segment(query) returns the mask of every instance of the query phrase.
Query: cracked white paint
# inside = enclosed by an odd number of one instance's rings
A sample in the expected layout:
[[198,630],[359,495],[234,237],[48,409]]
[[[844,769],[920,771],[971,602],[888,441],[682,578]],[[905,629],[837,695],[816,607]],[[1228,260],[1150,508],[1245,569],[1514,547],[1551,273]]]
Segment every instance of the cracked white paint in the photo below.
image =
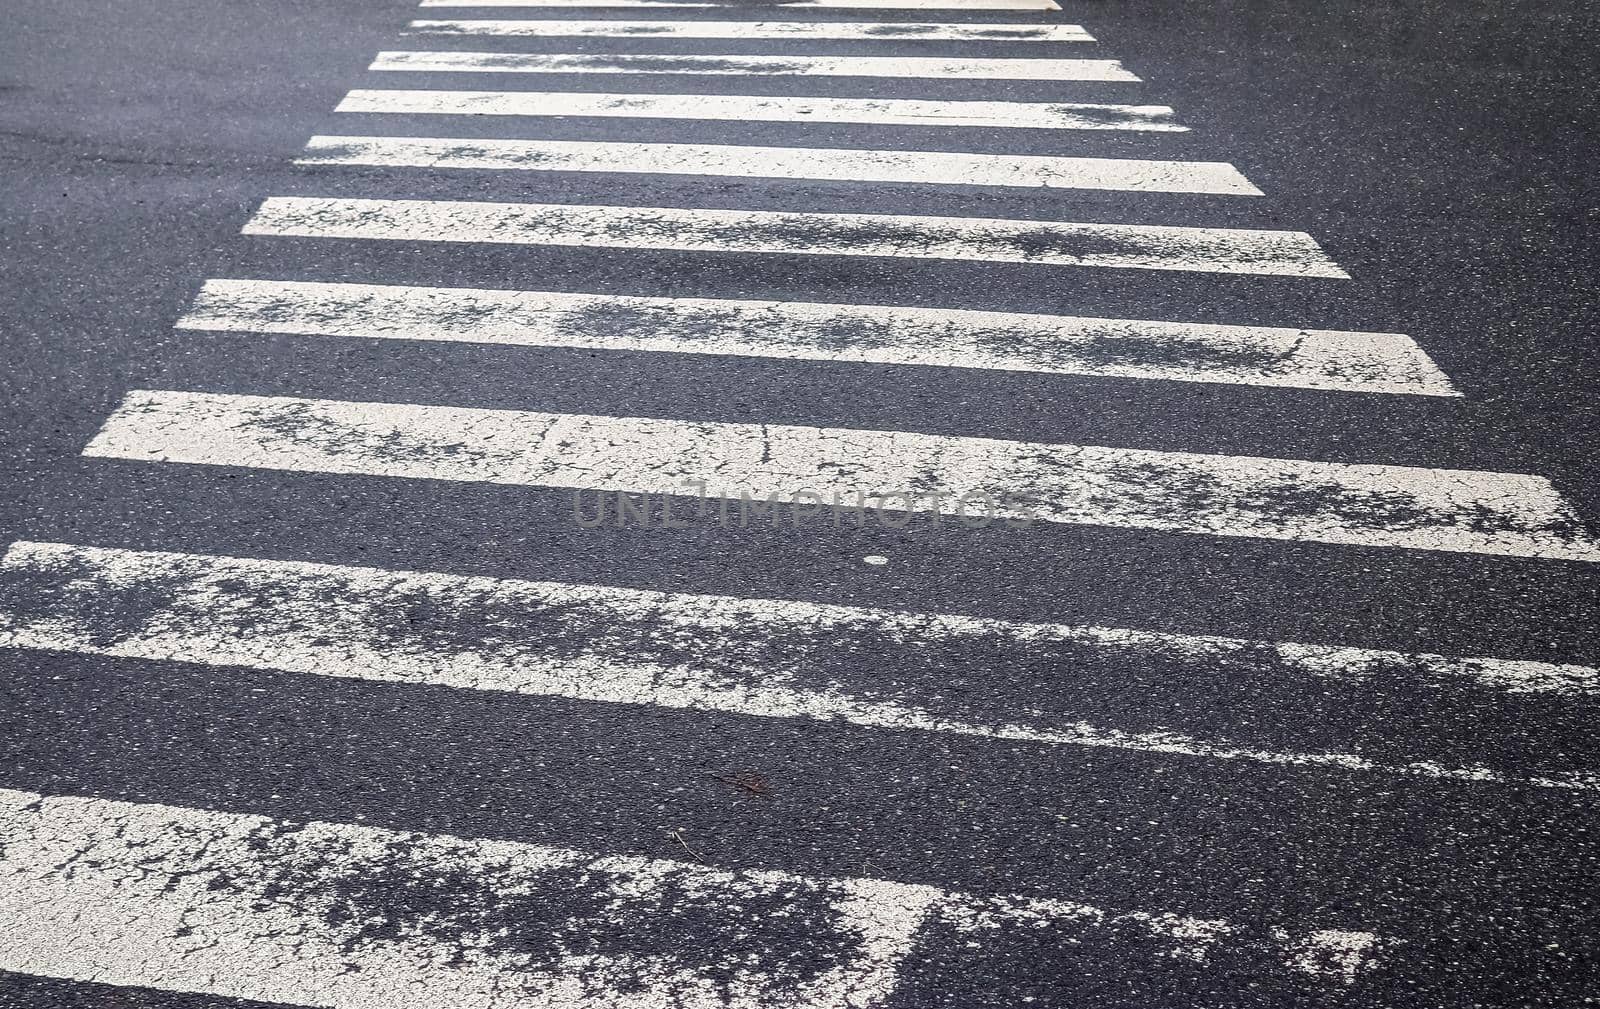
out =
[[726,355],[1016,371],[1315,389],[1374,394],[1459,395],[1444,374],[1409,337],[1399,334],[1094,318],[887,306],[617,296],[574,293],[252,280],[210,279],[177,326],[191,329]]
[[1015,80],[1137,82],[1141,80],[1116,60],[1088,59],[772,55],[729,55],[561,54],[408,50],[380,52],[368,69],[378,71],[577,74],[697,74],[702,75],[833,76],[986,80]]
[[680,21],[451,19],[428,19],[409,22],[407,34],[421,34],[505,37],[583,37],[789,40],[793,39],[1024,42],[1094,42],[1094,38],[1080,25],[969,23],[828,22],[824,21]]
[[698,482],[713,499],[770,499],[781,503],[882,501],[885,507],[967,515],[976,507],[990,517],[1203,534],[1596,562],[1600,549],[1571,508],[1545,478],[1522,474],[1175,452],[936,435],[910,432],[690,421],[383,403],[142,390],[130,392],[83,452],[88,456],[282,470],[682,495]]
[[888,183],[1073,189],[1242,196],[1263,195],[1235,167],[1228,163],[1134,159],[1068,157],[946,152],[628,142],[470,139],[425,137],[313,136],[296,164],[315,166],[339,165],[491,170],[599,172]]
[[[814,8],[987,10],[1060,10],[1059,5],[1053,0],[786,0],[752,9],[767,11]],[[421,0],[420,7],[565,7],[572,8],[595,7],[675,7],[690,8],[729,7],[727,3],[686,0]]]
[[1587,667],[1167,634],[1103,627],[1021,623],[952,615],[920,614],[780,600],[738,598],[255,559],[19,542],[0,561],[0,587],[13,581],[10,606],[0,609],[0,647],[14,647],[525,694],[774,718],[806,718],[861,726],[1303,767],[1594,790],[1595,777],[1581,772],[1519,773],[1425,761],[1391,764],[1340,753],[1275,751],[1166,731],[1133,732],[1091,725],[1058,712],[996,709],[981,691],[945,691],[895,679],[890,662],[876,674],[831,673],[827,664],[842,642],[882,642],[887,651],[936,656],[974,645],[993,663],[1025,661],[1030,654],[1094,654],[1127,664],[1177,663],[1200,685],[1214,668],[1257,666],[1261,675],[1355,682],[1383,675],[1440,690],[1479,685],[1515,694],[1591,695],[1597,690],[1597,671]]
[[[725,870],[674,861],[321,822],[296,823],[237,813],[0,789],[0,970],[83,981],[342,1009],[567,1009],[629,1006],[638,1009],[865,1009],[889,998],[904,967],[927,955],[979,966],[1005,954],[1019,932],[1047,930],[1055,941],[1083,949],[1121,943],[1134,933],[1144,954],[1203,964],[1221,955],[1246,958],[1255,971],[1304,985],[1337,990],[1378,965],[1371,957],[1356,961],[1351,975],[1306,971],[1300,960],[1310,940],[1281,929],[1254,931],[1222,921],[1160,912],[1121,912],[1052,899],[973,895],[879,879],[807,877],[769,870]],[[939,937],[970,936],[966,950],[943,949]]]
[[269,197],[241,230],[250,235],[751,253],[890,257],[1349,279],[1308,234],[1302,232],[971,218],[455,201]]
[[821,123],[852,123],[893,126],[1010,128],[1187,132],[1188,128],[1171,121],[1175,111],[1168,106],[984,101],[929,101],[906,99],[723,95],[635,94],[571,92],[388,89],[351,89],[334,111],[347,113],[607,117]]

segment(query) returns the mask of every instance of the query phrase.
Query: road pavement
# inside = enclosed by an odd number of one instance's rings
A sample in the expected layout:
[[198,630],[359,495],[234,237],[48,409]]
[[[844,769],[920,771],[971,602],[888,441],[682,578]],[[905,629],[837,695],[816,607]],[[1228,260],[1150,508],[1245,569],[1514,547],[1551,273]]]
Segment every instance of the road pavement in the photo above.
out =
[[14,13],[0,68],[5,487],[0,488],[0,1006],[655,1007],[1567,1007],[1596,999],[1600,666],[1600,474],[1596,471],[1595,103],[1584,75],[1600,18],[1580,6],[1175,4],[1032,0],[826,0],[776,5],[400,0],[229,5],[66,3]]

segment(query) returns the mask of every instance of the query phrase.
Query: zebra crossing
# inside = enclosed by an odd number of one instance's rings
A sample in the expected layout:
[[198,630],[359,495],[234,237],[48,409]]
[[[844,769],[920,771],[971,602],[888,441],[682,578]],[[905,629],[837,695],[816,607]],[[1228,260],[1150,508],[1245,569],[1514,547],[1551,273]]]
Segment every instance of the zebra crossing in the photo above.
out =
[[951,77],[963,79],[1048,81],[1136,82],[1140,80],[1115,60],[1075,59],[954,59],[921,57],[713,56],[689,56],[554,54],[408,50],[380,52],[370,68],[375,71],[519,74],[611,74],[825,76],[893,78],[928,78]]
[[314,136],[298,164],[312,165],[390,166],[496,170],[614,172],[926,184],[1072,188],[1256,196],[1263,195],[1230,164],[1150,161],[1133,159],[1077,158],[704,145],[583,142],[463,140]]
[[[912,307],[599,295],[551,291],[519,291],[337,283],[210,279],[176,325],[201,331],[268,333],[638,350],[991,369],[1446,397],[1460,396],[1448,379],[1406,335],[1122,319],[1106,319]],[[832,338],[838,327],[848,327],[853,339],[846,345]]]
[[[989,514],[1011,519],[1211,534],[1600,562],[1600,548],[1585,536],[1577,517],[1544,478],[1495,473],[1241,457],[767,424],[741,424],[180,392],[132,392],[84,450],[85,456],[268,469],[666,494],[705,487],[718,497],[795,502],[805,493],[831,501],[900,499],[899,506],[947,513],[990,496]],[[939,491],[912,500],[917,487]]]
[[531,37],[560,37],[611,36],[665,38],[785,40],[789,39],[963,41],[1094,42],[1094,38],[1079,25],[975,24],[905,24],[865,22],[741,22],[583,21],[480,19],[465,20],[423,19],[411,21],[405,35],[449,35]]
[[1187,128],[1174,121],[1171,107],[1081,103],[997,102],[739,95],[502,91],[384,89],[352,89],[340,102],[335,111],[352,113],[529,116],[568,116],[864,124],[876,125],[1187,132]]
[[1303,232],[1242,229],[915,216],[456,201],[275,197],[267,199],[243,229],[245,235],[694,251],[884,257],[1348,279],[1345,273]]
[[[964,0],[959,7],[952,6],[949,0],[795,0],[778,5],[785,10],[816,8],[972,10],[992,10],[1043,11],[1060,9],[1054,0]],[[526,0],[422,0],[421,7],[634,7],[707,8],[731,6],[714,2],[684,2],[680,0],[553,0],[531,3]]]
[[[1146,153],[1193,131],[1083,25],[1058,23],[1054,0],[799,0],[781,13],[839,10],[850,20],[771,20],[773,8],[661,0],[421,0],[464,13],[414,19],[331,112],[362,127],[309,135],[296,191],[263,193],[241,236],[296,249],[362,249],[342,276],[205,276],[175,328],[250,345],[273,337],[384,348],[468,348],[634,354],[647,363],[700,355],[729,361],[1166,383],[1267,396],[1309,391],[1398,406],[1462,401],[1459,385],[1408,334],[1186,317],[1155,286],[1170,277],[1281,285],[1359,284],[1313,232],[1250,215],[1273,198],[1228,161],[1084,154],[1088,140],[1134,138]],[[1450,970],[1459,909],[1373,907],[1321,894],[1326,878],[1271,879],[1276,897],[1196,907],[1160,866],[1125,881],[1137,901],[1072,889],[1073,870],[1052,893],[991,878],[945,882],[859,867],[719,865],[671,830],[676,849],[643,852],[242,807],[0,783],[0,972],[203,996],[322,1007],[863,1007],[1093,1004],[1097,991],[1140,1004],[1143,983],[1201,1006],[1240,1005],[1246,989],[1283,1005],[1397,1005]],[[619,719],[726,718],[857,734],[884,748],[1077,760],[1131,759],[1177,803],[1191,773],[1304,783],[1305,793],[1418,795],[1418,804],[1591,803],[1600,768],[1581,747],[1545,744],[1546,722],[1594,715],[1600,669],[1578,663],[1098,624],[1028,621],[851,601],[477,574],[258,553],[30,539],[0,553],[0,650],[205,672],[226,682],[302,683],[335,699],[348,689],[603,708]],[[1132,530],[1160,544],[1198,538],[1527,565],[1537,580],[1600,561],[1600,538],[1544,475],[1414,464],[1252,455],[924,431],[913,411],[897,426],[635,415],[619,400],[581,412],[479,406],[463,369],[453,402],[137,386],[101,419],[82,462],[192,475],[224,499],[237,472],[435,488],[481,485],[571,492],[573,528],[609,523],[605,502],[652,501],[693,529],[748,516],[824,539],[850,523],[938,521],[956,537],[975,527]],[[717,264],[879,261],[1133,277],[1153,295],[1148,317],[1120,318],[942,305],[907,287],[889,304],[753,296],[735,282],[702,294],[618,293],[573,276],[470,287],[382,264],[399,247],[683,256]],[[802,184],[865,186],[877,211],[772,207],[770,193],[808,195]],[[680,140],[563,138],[568,120],[668,123]],[[935,150],[869,148],[830,132],[833,125],[924,132]],[[796,132],[790,144],[701,142],[702,126],[770,123]],[[1049,136],[1049,155],[975,150],[977,130]],[[992,190],[1013,199],[1111,200],[988,217]],[[431,74],[527,77],[498,91],[438,88]],[[874,91],[936,80],[971,95],[947,101]],[[565,203],[508,195],[534,178],[577,187]],[[619,39],[692,45],[693,53],[594,52]],[[708,186],[705,199],[675,200],[670,178]],[[731,78],[734,93],[694,93],[713,78]],[[574,8],[617,8],[619,19],[591,20]],[[734,788],[769,799],[761,781],[733,778]],[[851,52],[782,52],[792,41]],[[515,136],[471,136],[469,121]]]
[[[675,1005],[872,1005],[893,993],[899,961],[918,954],[919,937],[933,935],[966,950],[1046,931],[1055,942],[1129,943],[1150,958],[1231,960],[1238,969],[1275,969],[1311,977],[1350,975],[1382,938],[1332,929],[1252,933],[1226,922],[1155,911],[1115,911],[1066,901],[960,893],[871,879],[814,879],[776,872],[726,872],[684,862],[611,856],[503,842],[414,835],[334,823],[287,824],[260,817],[0,790],[0,834],[20,871],[0,907],[38,919],[17,945],[32,959],[69,968],[86,938],[111,951],[100,969],[105,980],[284,1002],[314,991],[331,1005],[375,1004],[399,997],[433,1002],[426,993],[444,988],[450,1005],[526,1004],[555,1007],[620,1004],[644,993],[672,989]],[[375,875],[471,889],[467,900],[442,921],[413,923],[401,936],[381,936],[367,918],[381,913],[339,883]],[[669,958],[594,952],[596,935],[675,922],[702,930],[684,965]],[[496,906],[509,899],[532,906],[574,890],[585,897],[590,910],[549,931],[538,921],[518,922],[512,936],[493,925]],[[154,943],[154,928],[128,936],[124,921],[155,918],[186,941]],[[746,914],[710,926],[697,911],[707,904],[730,904]],[[752,932],[781,956],[751,963],[742,956]],[[236,922],[250,923],[220,944],[206,939]],[[56,870],[63,862],[84,867],[68,876]],[[931,957],[942,945],[934,942],[920,946]]]
[[[1597,686],[1597,670],[1571,665],[1419,655],[1146,633],[1106,628],[1040,625],[759,599],[715,597],[234,558],[83,548],[63,544],[15,543],[0,564],[0,570],[24,574],[39,587],[35,606],[0,637],[0,643],[69,652],[290,671],[305,674],[568,697],[584,701],[730,712],[764,718],[808,718],[860,726],[1374,773],[1600,792],[1600,774],[1557,771],[1520,776],[1483,765],[1446,765],[1433,754],[1391,764],[1341,752],[1292,752],[1198,739],[1169,731],[1132,731],[1071,721],[1094,701],[1062,713],[1010,709],[998,724],[982,724],[983,704],[966,711],[939,696],[940,676],[916,675],[899,684],[822,680],[807,668],[824,640],[847,637],[935,657],[978,639],[1013,653],[1047,649],[1066,667],[1077,649],[1120,653],[1118,663],[1148,665],[1167,652],[1179,656],[1170,680],[1205,681],[1209,664],[1257,664],[1260,679],[1358,681],[1385,674],[1406,677],[1448,693],[1454,685],[1486,688],[1506,694],[1582,695]],[[143,596],[160,600],[142,623],[108,641],[104,625],[84,612],[124,612]],[[394,597],[426,598],[427,618],[398,631],[391,626]],[[445,649],[439,643],[466,640],[477,627],[487,628],[469,648]],[[784,642],[782,649],[753,647],[756,640]]]

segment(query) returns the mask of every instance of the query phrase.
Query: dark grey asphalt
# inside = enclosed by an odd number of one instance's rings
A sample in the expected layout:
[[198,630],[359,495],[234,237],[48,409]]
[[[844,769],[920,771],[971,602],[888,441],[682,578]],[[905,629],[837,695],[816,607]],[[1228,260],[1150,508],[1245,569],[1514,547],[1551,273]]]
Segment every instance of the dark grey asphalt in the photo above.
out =
[[[1524,10],[1492,3],[1072,2],[1050,20],[1080,23],[1145,80],[1140,100],[1174,105],[1191,134],[963,136],[962,149],[1232,161],[1269,196],[1242,207],[1225,198],[567,174],[296,169],[289,163],[312,133],[383,134],[380,118],[328,113],[348,88],[379,85],[364,67],[416,10],[396,2],[63,3],[12,8],[0,46],[0,542],[27,539],[593,583],[1471,655],[1600,664],[1600,565],[1084,527],[647,530],[573,527],[565,491],[149,465],[78,456],[127,389],[153,388],[885,429],[1175,450],[1523,472],[1548,476],[1590,524],[1600,524],[1600,309],[1593,265],[1600,261],[1600,101],[1593,89],[1600,12],[1567,0]],[[1363,776],[446,690],[14,650],[0,654],[0,786],[673,857],[678,828],[708,863],[1033,894],[1242,920],[1340,922],[1408,940],[1356,989],[1310,991],[1115,951],[1094,959],[1022,945],[979,970],[908,976],[893,1006],[1199,1007],[1382,1006],[1576,1007],[1600,1001],[1600,845],[1595,794]],[[1449,399],[722,357],[212,334],[170,328],[205,277],[249,277],[899,304],[1142,318],[1317,326],[1410,333],[1465,394]],[[1354,278],[1341,283],[946,262],[242,238],[238,229],[266,195],[334,195],[937,214],[1307,230]],[[1530,766],[1600,767],[1599,697],[1542,702],[1469,697],[1458,712],[1412,712],[1402,687],[1380,684],[1368,710],[1373,735],[1425,733],[1442,746],[1500,736]],[[697,142],[941,149],[932,130],[693,123]],[[685,123],[594,119],[508,124],[443,118],[412,133],[680,141]],[[225,1000],[0,975],[0,1006],[212,1006]],[[1138,710],[1140,670],[1058,670],[1097,718]],[[1251,722],[1316,707],[1257,684],[1223,684],[1207,717]],[[518,40],[518,50],[758,52],[757,44]],[[1099,98],[1092,85],[985,84],[982,98]],[[875,96],[973,98],[971,81],[877,83]],[[412,75],[405,87],[543,87],[464,74]],[[789,78],[770,93],[861,94],[848,80]],[[748,769],[772,783],[771,801],[743,795],[714,778]],[[739,78],[704,78],[672,87],[737,94]],[[785,52],[865,52],[846,43],[783,43]],[[577,90],[624,90],[613,80],[548,79]],[[492,41],[428,41],[428,48],[498,48]]]

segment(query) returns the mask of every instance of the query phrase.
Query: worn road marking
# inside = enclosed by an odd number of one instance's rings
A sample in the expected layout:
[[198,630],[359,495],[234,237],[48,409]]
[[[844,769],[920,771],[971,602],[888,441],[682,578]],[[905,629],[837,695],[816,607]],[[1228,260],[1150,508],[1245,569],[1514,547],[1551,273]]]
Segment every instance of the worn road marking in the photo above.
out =
[[1244,196],[1263,196],[1231,163],[916,151],[621,142],[465,139],[424,137],[313,136],[296,164],[464,169],[627,173],[921,184],[1060,188]]
[[454,201],[269,197],[242,230],[249,235],[647,249],[717,252],[868,256],[1348,279],[1346,275],[1305,232],[942,217]]
[[[779,11],[810,8],[981,10],[1060,10],[1059,5],[1053,0],[786,0],[786,2],[755,7],[745,6],[741,10]],[[604,7],[729,8],[731,4],[685,0],[422,0],[420,7],[567,7],[571,8]]]
[[381,51],[369,69],[375,71],[467,72],[480,73],[775,75],[840,76],[982,80],[1018,80],[1134,82],[1141,80],[1115,60],[1089,59],[850,56],[571,54],[439,51]]
[[620,21],[461,19],[457,20],[413,20],[406,34],[508,37],[591,37],[788,40],[792,39],[1023,42],[1092,42],[1096,40],[1080,25],[784,21]]
[[1372,394],[1460,395],[1428,356],[1405,335],[885,306],[622,296],[555,292],[211,279],[177,326],[191,329],[706,354],[998,370],[1315,389]]
[[[947,689],[971,660],[1066,670],[1084,663],[1159,668],[1199,688],[1222,675],[1246,676],[1272,688],[1308,690],[1384,679],[1442,691],[1486,689],[1506,695],[1594,698],[1600,673],[1590,667],[1486,658],[1461,659],[1363,649],[903,612],[783,600],[755,599],[244,558],[25,542],[14,543],[0,563],[0,645],[133,659],[188,662],[383,682],[420,684],[773,718],[805,718],[879,729],[955,734],[1000,740],[1473,782],[1600,790],[1596,775],[1570,771],[1520,772],[1420,758],[1396,764],[1349,753],[1275,750],[1170,731],[1132,731],[1093,725],[1068,712],[997,703],[982,690]],[[860,655],[875,654],[876,668],[861,668]]]
[[350,91],[336,108],[337,112],[459,115],[612,117],[783,122],[856,123],[878,125],[1187,132],[1189,128],[1173,123],[1174,110],[1168,106],[1099,104],[962,101],[943,102],[897,99],[854,98],[444,90],[358,89]]
[[1038,896],[978,895],[879,879],[808,877],[780,871],[713,868],[702,864],[327,822],[286,821],[239,813],[0,789],[0,928],[0,969],[41,976],[340,1009],[403,1005],[432,1009],[592,1009],[599,1005],[705,1009],[828,1009],[879,1006],[893,994],[902,972],[928,962],[979,972],[1021,949],[1053,970],[1096,957],[1137,957],[1153,967],[1175,959],[1185,972],[1260,978],[1314,992],[1341,988],[1378,967],[1390,943],[1370,932],[1328,928],[1281,930],[1167,912],[1122,911]]
[[1520,474],[1173,452],[868,430],[696,421],[143,390],[130,392],[83,452],[88,456],[299,471],[684,495],[687,482],[701,481],[713,498],[782,501],[892,498],[887,506],[952,515],[961,501],[987,500],[986,511],[1007,518],[1230,536],[1600,562],[1600,544],[1588,535],[1576,513],[1544,478]]

